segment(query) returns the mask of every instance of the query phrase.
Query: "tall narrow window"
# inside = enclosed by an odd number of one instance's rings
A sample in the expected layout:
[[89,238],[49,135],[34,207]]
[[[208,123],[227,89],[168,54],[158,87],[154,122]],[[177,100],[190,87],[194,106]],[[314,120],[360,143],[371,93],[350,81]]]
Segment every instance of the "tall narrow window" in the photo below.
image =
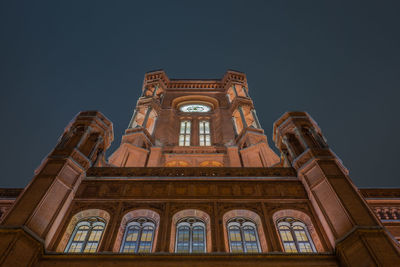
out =
[[210,129],[210,125],[209,121],[205,120],[203,120],[199,122],[199,142],[200,146],[210,146],[211,144]]
[[179,146],[190,146],[190,138],[191,126],[191,122],[188,120],[183,120],[185,121],[181,121],[180,128],[179,142]]
[[91,217],[82,220],[78,222],[65,250],[65,252],[72,253],[94,253],[96,252],[104,230],[105,226],[105,221],[98,217]]
[[206,251],[205,225],[203,221],[199,220],[200,219],[189,217],[191,218],[185,218],[179,221],[176,228],[177,230],[176,235],[175,252],[182,253],[202,253]]
[[284,248],[285,252],[296,253],[301,252],[299,253],[310,252],[317,252],[308,232],[306,225],[302,222],[293,218],[287,217],[278,220],[278,227],[281,238]]
[[123,240],[123,243],[121,247],[121,252],[128,253],[144,253],[151,252],[154,238],[155,224],[153,221],[147,218],[136,218],[127,224]]
[[229,221],[227,226],[230,249],[231,252],[238,253],[255,253],[260,252],[260,247],[257,233],[257,229],[255,223],[245,218],[234,218]]

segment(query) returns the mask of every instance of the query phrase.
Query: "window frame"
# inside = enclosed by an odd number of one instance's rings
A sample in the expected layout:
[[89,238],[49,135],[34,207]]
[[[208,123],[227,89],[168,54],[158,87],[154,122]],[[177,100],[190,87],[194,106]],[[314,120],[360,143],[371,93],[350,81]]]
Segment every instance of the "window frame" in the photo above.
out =
[[[285,243],[293,243],[297,251],[293,252],[294,251],[287,252],[290,253],[317,253],[317,251],[306,224],[300,220],[290,217],[285,217],[277,220],[277,227],[281,242],[284,252],[286,252],[285,245]],[[296,235],[296,231],[293,227],[301,227],[305,234],[308,240],[306,241],[299,241]],[[282,226],[287,227],[291,235],[291,237],[293,241],[284,241],[282,235],[281,231],[283,231],[281,228]],[[308,243],[309,244],[312,251],[301,251],[299,244],[306,244]]]
[[[177,253],[206,253],[207,251],[207,242],[206,225],[204,221],[196,217],[187,217],[180,220],[176,223],[175,241],[175,245],[174,252]],[[182,227],[188,227],[189,229],[189,251],[187,252],[178,252],[178,248],[179,244],[178,242],[179,232],[179,228]],[[203,251],[201,252],[193,252],[193,238],[194,228],[199,226],[202,227],[203,231],[202,230],[203,240]],[[194,220],[191,223],[190,220]]]
[[[261,253],[261,247],[259,238],[258,233],[257,224],[251,220],[247,218],[241,217],[236,217],[229,220],[228,220],[226,228],[227,231],[228,241],[230,253]],[[257,252],[248,252],[247,250],[247,246],[246,244],[250,242],[245,240],[244,228],[247,227],[251,227],[254,232],[256,240]],[[241,240],[240,239],[242,250],[241,252],[233,252],[232,247],[232,242],[230,233],[231,229],[229,229],[233,226],[237,227],[239,228]]]
[[[211,127],[210,120],[208,119],[200,119],[198,123],[199,128],[198,132],[199,138],[199,146],[211,146]],[[201,130],[203,127],[203,133]],[[203,141],[203,145],[202,143]]]
[[[91,217],[87,218],[84,218],[77,222],[67,244],[66,249],[65,247],[64,253],[95,253],[97,252],[103,236],[104,234],[105,229],[106,225],[106,221],[103,218],[99,217]],[[102,226],[101,232],[100,236],[96,242],[97,243],[96,247],[96,251],[91,252],[89,251],[85,252],[85,250],[89,242],[90,242],[89,239],[92,233],[93,232],[98,230],[94,229],[94,228],[98,226]],[[75,238],[77,233],[82,226],[87,226],[90,228],[86,231],[86,235],[83,241],[74,241]],[[82,245],[80,249],[80,251],[70,251],[71,247],[74,243],[82,243]]]
[[[181,121],[180,119],[179,130],[178,145],[181,146],[191,146],[191,143],[192,121],[187,119],[182,119]],[[182,126],[184,123],[184,129],[182,132]],[[181,142],[181,138],[183,137],[182,144]]]
[[[120,253],[129,253],[133,254],[140,253],[151,253],[153,249],[156,230],[157,225],[156,224],[153,220],[146,217],[138,217],[140,218],[135,218],[128,222],[126,225],[122,241],[120,248]],[[126,240],[127,235],[130,227],[135,227],[133,226],[138,226],[139,228],[138,234],[135,243],[135,251],[131,252],[132,251],[128,251],[124,252],[125,245],[127,241]],[[149,250],[150,251],[140,251],[142,241],[141,240],[144,228],[146,227],[148,226],[152,227],[152,233],[151,244]],[[127,242],[131,242],[133,241],[129,241]]]

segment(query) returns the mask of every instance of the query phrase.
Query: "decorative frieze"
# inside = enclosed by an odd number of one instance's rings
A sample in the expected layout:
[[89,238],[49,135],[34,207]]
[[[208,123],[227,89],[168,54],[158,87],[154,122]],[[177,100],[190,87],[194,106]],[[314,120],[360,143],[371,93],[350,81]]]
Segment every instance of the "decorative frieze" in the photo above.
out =
[[152,177],[297,177],[296,172],[293,168],[281,167],[262,168],[254,167],[240,168],[242,167],[183,167],[132,167],[92,167],[87,170],[86,176],[91,178],[98,177]]
[[391,220],[398,221],[400,222],[400,207],[374,207],[374,209],[373,209],[378,218],[383,221]]
[[124,199],[128,198],[145,199],[150,198],[155,200],[166,199],[194,199],[198,198],[223,199],[306,199],[307,195],[300,181],[295,180],[277,181],[208,181],[197,180],[175,181],[148,180],[144,181],[115,179],[111,180],[95,179],[97,180],[87,180],[82,183],[76,195],[77,199],[106,199],[113,198]]

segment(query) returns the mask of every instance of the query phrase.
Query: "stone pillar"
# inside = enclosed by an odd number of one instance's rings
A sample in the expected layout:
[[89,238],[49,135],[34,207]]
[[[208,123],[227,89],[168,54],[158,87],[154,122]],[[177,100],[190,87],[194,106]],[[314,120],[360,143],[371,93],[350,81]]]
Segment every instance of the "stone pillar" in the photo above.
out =
[[236,86],[234,85],[232,86],[235,96],[236,98],[238,95],[236,88]]
[[[56,147],[41,164],[31,182],[17,199],[12,208],[2,222],[0,226],[0,263],[4,266],[30,266],[34,264],[34,260],[38,257],[42,247],[46,248],[50,242],[63,219],[74,197],[75,192],[85,174],[86,170],[92,165],[92,157],[97,154],[97,150],[108,148],[113,138],[112,123],[100,113],[95,111],[80,112],[73,122],[69,125]],[[93,143],[91,136],[95,136],[100,143]],[[80,152],[83,147],[88,153]]]
[[153,95],[153,97],[156,96],[156,93],[158,89],[158,85],[156,85],[153,91],[152,97]]
[[146,112],[142,125],[142,127],[146,129],[146,125],[149,117],[150,115],[150,111],[151,113],[152,107],[150,106],[148,106]]
[[243,129],[247,128],[248,126],[246,121],[245,118],[242,107],[240,106],[238,106],[238,110],[242,121],[243,127]]
[[256,112],[253,108],[252,113],[252,114],[256,123],[258,129],[261,129],[262,128],[257,116]]
[[239,134],[236,124],[234,117],[230,118],[232,119],[232,122],[235,134],[238,135]]
[[[293,167],[297,170],[299,178],[302,182],[307,192],[313,207],[332,245],[335,249],[338,259],[343,266],[397,266],[400,260],[399,251],[394,242],[388,234],[386,230],[376,218],[367,204],[347,175],[347,171],[341,164],[340,159],[328,148],[314,148],[308,147],[305,152],[291,159]],[[278,148],[282,149],[282,143],[286,143],[284,136],[288,134],[294,134],[295,127],[304,124],[315,129],[320,129],[306,112],[287,112],[274,125],[274,129],[280,129],[274,132],[274,140]]]
[[137,113],[137,110],[135,109],[129,124],[128,126],[128,130],[129,128],[133,128],[133,125],[135,121]]
[[300,129],[297,126],[296,128],[295,126],[294,131],[296,135],[300,141],[304,148],[307,148],[308,147],[307,143],[304,138],[302,134]]
[[239,155],[239,151],[237,146],[228,146],[227,149],[227,154],[229,161],[229,166],[226,167],[241,167],[241,163]]
[[282,143],[286,146],[287,150],[292,158],[293,159],[294,159],[298,156],[294,153],[292,146],[291,148],[291,145],[288,140],[287,136],[284,136],[282,139]]

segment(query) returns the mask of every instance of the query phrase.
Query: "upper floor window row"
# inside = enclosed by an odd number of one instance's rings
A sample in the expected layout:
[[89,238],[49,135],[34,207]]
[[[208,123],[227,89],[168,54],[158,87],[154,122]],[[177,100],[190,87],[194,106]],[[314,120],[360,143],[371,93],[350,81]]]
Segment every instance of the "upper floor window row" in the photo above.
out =
[[[173,224],[174,230],[172,247],[174,252],[179,253],[204,253],[212,249],[207,243],[211,243],[209,219],[196,215],[195,216],[183,217]],[[260,244],[265,244],[265,238],[262,230],[258,229],[262,226],[260,221],[241,216],[229,218],[226,222],[227,249],[233,253],[259,253],[265,251]],[[147,253],[154,252],[154,247],[157,234],[159,219],[154,220],[154,216],[148,217],[151,212],[144,216],[134,217],[121,224],[123,236],[120,240],[121,244],[117,251],[124,253]],[[75,224],[67,245],[64,251],[68,253],[93,253],[97,252],[107,223],[105,219],[93,216],[81,219]],[[276,227],[279,234],[282,245],[284,251],[290,253],[312,253],[317,252],[307,226],[304,222],[292,217],[282,217],[276,221]]]

